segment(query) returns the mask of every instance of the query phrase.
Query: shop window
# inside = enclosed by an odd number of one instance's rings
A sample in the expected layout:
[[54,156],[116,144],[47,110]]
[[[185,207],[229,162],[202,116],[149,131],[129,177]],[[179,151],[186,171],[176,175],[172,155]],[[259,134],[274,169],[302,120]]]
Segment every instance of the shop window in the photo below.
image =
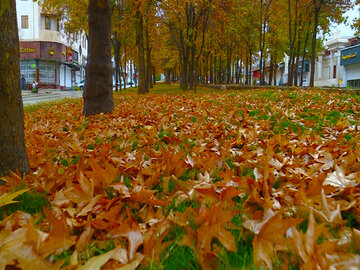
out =
[[35,60],[21,60],[20,63],[20,71],[21,77],[24,77],[26,81],[26,84],[31,84],[34,80],[35,82],[35,76],[36,72],[35,65]]
[[49,84],[53,85],[56,84],[56,66],[55,62],[52,62],[40,61],[39,66],[39,80],[41,84]]
[[335,64],[333,67],[333,78],[335,79],[337,75],[336,73],[337,69],[337,67]]
[[349,80],[348,82],[348,86],[352,88],[359,88],[360,86],[360,79],[358,80]]
[[24,29],[28,29],[29,25],[28,24],[28,15],[25,15],[21,16],[21,28]]

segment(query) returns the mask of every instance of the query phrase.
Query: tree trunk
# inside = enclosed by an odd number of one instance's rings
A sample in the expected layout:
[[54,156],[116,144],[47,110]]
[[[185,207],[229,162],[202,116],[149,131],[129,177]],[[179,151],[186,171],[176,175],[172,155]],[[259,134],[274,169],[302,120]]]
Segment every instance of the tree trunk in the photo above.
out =
[[309,20],[306,36],[304,45],[302,53],[302,60],[301,71],[300,82],[300,86],[303,86],[303,76],[305,61],[305,55],[308,41],[310,29],[311,21],[311,19],[309,19]]
[[112,84],[111,42],[111,15],[110,0],[90,0],[89,3],[88,13],[89,21],[89,45],[88,50],[89,54],[88,58],[89,60],[86,69],[86,79],[83,96],[84,98],[84,108],[83,113],[87,116],[101,113],[112,112],[114,108]]
[[21,96],[20,79],[19,41],[17,23],[15,0],[2,0],[0,3],[0,56],[0,113],[1,117],[0,126],[0,177],[8,175],[10,171],[17,172],[23,174],[29,172],[29,166],[27,154],[25,146],[24,131],[24,120],[23,105]]
[[[115,70],[115,91],[118,92],[118,83],[120,79],[121,82],[121,76],[119,79],[120,66],[121,66],[120,55],[120,49],[119,42],[115,36],[112,40],[112,45],[114,52]],[[120,89],[121,91],[121,86]]]
[[147,74],[146,76],[145,61],[144,45],[143,30],[143,18],[139,10],[138,12],[137,10],[135,18],[136,30],[136,42],[138,57],[138,75],[139,79],[138,86],[138,94],[142,94],[146,93],[146,81]]
[[156,72],[155,65],[153,65],[152,68],[153,81],[153,85],[156,85]]
[[315,7],[314,18],[314,24],[312,40],[312,45],[311,60],[311,64],[310,83],[309,87],[314,87],[315,68],[315,56],[316,50],[317,32],[319,18],[319,14],[321,6],[316,6],[317,5],[317,1],[313,0]]
[[269,83],[270,87],[272,85],[273,69],[273,60],[274,62],[273,58],[273,54],[271,52],[270,57],[270,64],[269,79]]
[[245,68],[246,69],[245,74],[246,72],[245,77],[245,85],[249,85],[249,79],[248,75],[249,71],[249,60],[248,55],[246,55],[246,59]]
[[278,85],[277,84],[277,79],[276,81],[277,77],[277,52],[275,52],[274,67],[274,86]]
[[169,85],[171,84],[171,70],[172,69],[168,68],[166,70],[166,76],[165,74],[166,80],[166,84]]
[[210,66],[209,64],[210,72],[210,84],[213,84],[214,82],[214,67],[213,54],[211,54],[210,57]]
[[123,76],[124,84],[124,90],[126,90],[127,84],[127,64],[126,49],[126,44],[124,47],[124,72]]
[[148,25],[146,25],[145,36],[146,55],[146,67],[147,81],[147,85],[146,89],[148,93],[149,92],[149,88],[152,89],[153,87],[152,74],[151,55],[150,41],[149,36]]

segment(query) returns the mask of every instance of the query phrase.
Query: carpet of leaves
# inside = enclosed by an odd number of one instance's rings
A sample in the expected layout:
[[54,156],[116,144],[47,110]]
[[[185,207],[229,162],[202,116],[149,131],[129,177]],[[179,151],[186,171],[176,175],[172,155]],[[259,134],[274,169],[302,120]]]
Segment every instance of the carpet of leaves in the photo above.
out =
[[[275,90],[201,92],[196,94],[190,93],[136,95],[132,93],[114,95],[116,107],[112,114],[89,117],[82,116],[82,102],[77,99],[27,110],[25,116],[26,143],[32,172],[23,179],[14,174],[5,178],[0,188],[3,199],[14,191],[24,189],[44,195],[48,202],[35,213],[17,211],[9,215],[4,213],[0,225],[0,269],[53,269],[102,269],[169,268],[172,260],[178,268],[209,269],[255,268],[259,267],[301,269],[349,269],[360,265],[360,148],[359,121],[360,97],[355,94],[314,90],[279,91]],[[183,251],[188,253],[188,265],[175,257]]]

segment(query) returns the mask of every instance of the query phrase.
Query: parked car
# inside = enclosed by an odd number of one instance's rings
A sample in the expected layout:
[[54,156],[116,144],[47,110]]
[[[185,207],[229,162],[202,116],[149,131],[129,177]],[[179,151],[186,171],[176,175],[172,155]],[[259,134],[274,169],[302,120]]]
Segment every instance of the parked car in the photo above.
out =
[[76,86],[82,91],[84,87],[85,83],[85,80],[83,80],[81,81],[74,86]]

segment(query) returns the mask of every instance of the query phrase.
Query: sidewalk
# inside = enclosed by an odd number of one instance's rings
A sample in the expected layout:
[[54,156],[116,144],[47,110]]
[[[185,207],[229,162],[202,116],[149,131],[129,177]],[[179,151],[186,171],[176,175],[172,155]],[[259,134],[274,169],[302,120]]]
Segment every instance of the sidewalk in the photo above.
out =
[[25,105],[48,101],[59,100],[65,98],[78,98],[82,97],[82,92],[78,91],[70,90],[66,90],[66,91],[58,89],[38,89],[38,93],[32,93],[31,90],[23,90],[21,91],[23,103]]

